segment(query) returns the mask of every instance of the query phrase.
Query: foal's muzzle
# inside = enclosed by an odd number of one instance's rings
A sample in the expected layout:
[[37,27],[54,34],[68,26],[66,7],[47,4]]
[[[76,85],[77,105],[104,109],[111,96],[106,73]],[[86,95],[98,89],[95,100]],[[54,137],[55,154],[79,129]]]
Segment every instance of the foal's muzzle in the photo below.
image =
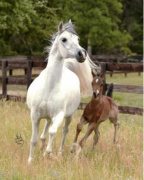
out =
[[99,93],[97,92],[93,92],[93,95],[94,99],[97,99],[99,95]]
[[85,49],[81,49],[83,50],[78,50],[77,55],[76,53],[76,58],[79,63],[81,63],[85,61],[86,57],[87,54]]

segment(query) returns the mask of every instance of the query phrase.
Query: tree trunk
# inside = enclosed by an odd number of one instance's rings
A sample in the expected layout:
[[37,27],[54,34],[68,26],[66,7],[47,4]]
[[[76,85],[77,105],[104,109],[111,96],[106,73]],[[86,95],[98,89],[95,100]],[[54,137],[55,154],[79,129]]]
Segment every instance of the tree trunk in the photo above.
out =
[[88,40],[88,44],[87,51],[90,56],[92,55],[92,46],[90,44],[90,37]]

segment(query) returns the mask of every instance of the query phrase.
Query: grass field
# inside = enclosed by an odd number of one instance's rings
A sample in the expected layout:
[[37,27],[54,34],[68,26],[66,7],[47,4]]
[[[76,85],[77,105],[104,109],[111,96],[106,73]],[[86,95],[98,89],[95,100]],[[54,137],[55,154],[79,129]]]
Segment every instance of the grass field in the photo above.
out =
[[[143,117],[136,115],[127,115],[119,114],[120,126],[118,133],[118,146],[113,144],[113,139],[114,129],[112,124],[108,121],[104,122],[100,127],[100,138],[95,150],[96,151],[91,151],[91,147],[93,142],[93,136],[91,135],[88,139],[87,143],[77,162],[70,153],[70,148],[74,138],[76,125],[80,118],[82,111],[77,111],[74,116],[66,141],[64,151],[63,158],[59,158],[57,155],[57,151],[60,145],[62,134],[62,127],[60,127],[53,143],[54,159],[43,159],[43,153],[39,150],[40,144],[40,140],[34,151],[34,161],[32,165],[28,167],[27,161],[29,153],[29,148],[31,133],[31,129],[30,112],[25,104],[18,102],[5,102],[4,100],[0,102],[0,167],[0,179],[25,180],[55,180],[59,179],[64,180],[143,180]],[[114,98],[119,105],[125,105],[142,107],[143,105],[142,95],[123,93],[114,93]],[[121,75],[115,75],[111,78],[107,75],[107,82],[113,82],[119,84],[123,84],[142,85],[142,74],[140,77],[136,74],[128,74],[128,77],[124,77],[121,73]],[[15,143],[15,140],[17,133],[21,136],[25,143],[22,146]],[[44,120],[42,120],[40,126],[40,135],[44,126]],[[81,133],[80,138],[85,134],[86,126]],[[83,99],[83,101],[89,101],[89,99]]]

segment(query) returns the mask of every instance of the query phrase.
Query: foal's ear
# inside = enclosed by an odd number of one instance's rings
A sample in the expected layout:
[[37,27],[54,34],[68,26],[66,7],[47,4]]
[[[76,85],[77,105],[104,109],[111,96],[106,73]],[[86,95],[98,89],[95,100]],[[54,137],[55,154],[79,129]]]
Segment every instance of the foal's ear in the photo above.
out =
[[105,74],[104,70],[103,72],[102,70],[100,77],[103,78],[104,78]]
[[97,75],[97,73],[95,69],[91,69],[91,73],[94,79]]
[[62,20],[59,24],[58,29],[59,32],[61,32],[63,28],[63,23]]

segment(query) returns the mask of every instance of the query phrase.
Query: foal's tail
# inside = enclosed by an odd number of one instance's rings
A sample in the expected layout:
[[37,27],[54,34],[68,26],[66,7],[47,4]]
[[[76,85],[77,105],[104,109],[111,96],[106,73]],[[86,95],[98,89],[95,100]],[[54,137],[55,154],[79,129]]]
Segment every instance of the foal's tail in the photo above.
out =
[[114,87],[113,83],[111,83],[108,88],[107,92],[107,96],[112,98],[113,89]]
[[92,79],[91,69],[95,69],[96,71],[97,72],[101,70],[101,67],[97,65],[92,61],[88,55],[87,53],[87,57],[85,61],[86,62],[81,63],[77,63],[79,62],[75,59],[70,59],[70,58],[65,60],[65,66],[72,71],[77,75],[80,81],[80,88],[82,97],[87,97],[92,95],[92,88],[91,84],[93,77]]

